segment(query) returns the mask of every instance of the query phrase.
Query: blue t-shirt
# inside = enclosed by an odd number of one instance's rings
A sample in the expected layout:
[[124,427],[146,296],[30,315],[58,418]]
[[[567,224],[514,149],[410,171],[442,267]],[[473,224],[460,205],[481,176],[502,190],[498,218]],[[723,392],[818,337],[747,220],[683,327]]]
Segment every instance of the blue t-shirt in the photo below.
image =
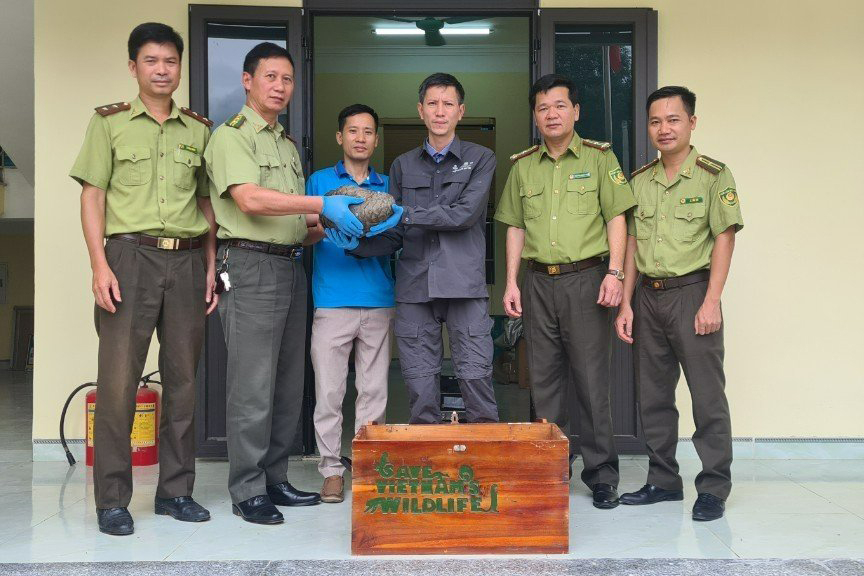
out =
[[[324,308],[353,307],[391,307],[395,306],[394,293],[394,284],[388,256],[357,258],[347,254],[326,237],[314,245],[314,260],[312,284],[314,306]],[[322,196],[333,189],[348,185],[358,186],[382,193],[387,193],[388,177],[377,174],[370,166],[368,179],[358,184],[346,171],[341,159],[335,166],[317,171],[311,175],[307,181],[306,195]]]

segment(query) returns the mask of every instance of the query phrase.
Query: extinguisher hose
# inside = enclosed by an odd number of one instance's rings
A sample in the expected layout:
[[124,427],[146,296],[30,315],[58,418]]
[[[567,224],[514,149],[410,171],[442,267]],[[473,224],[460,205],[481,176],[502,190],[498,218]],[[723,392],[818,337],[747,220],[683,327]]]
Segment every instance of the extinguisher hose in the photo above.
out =
[[88,387],[96,387],[96,382],[89,382],[84,384],[83,384],[74,389],[67,399],[63,407],[61,414],[59,428],[60,438],[61,444],[66,454],[67,460],[71,467],[77,462],[69,449],[66,441],[64,429],[65,419],[68,407],[76,394],[81,390]]

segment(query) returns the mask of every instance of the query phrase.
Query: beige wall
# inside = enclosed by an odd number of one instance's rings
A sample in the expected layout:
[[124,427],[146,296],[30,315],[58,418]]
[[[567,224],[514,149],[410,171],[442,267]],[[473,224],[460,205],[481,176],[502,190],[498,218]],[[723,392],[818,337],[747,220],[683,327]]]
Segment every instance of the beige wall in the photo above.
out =
[[[731,0],[724,2],[659,0],[638,3],[659,10],[659,82],[686,84],[698,93],[700,122],[694,140],[701,151],[729,164],[738,182],[747,226],[740,237],[725,297],[728,389],[733,412],[733,429],[736,436],[864,436],[864,379],[860,361],[862,313],[857,288],[864,280],[856,223],[864,208],[858,165],[864,154],[864,120],[859,111],[864,98],[864,81],[857,72],[864,43],[858,27],[864,19],[864,7],[855,0],[790,3]],[[64,399],[74,385],[95,378],[96,341],[91,322],[90,272],[78,223],[78,189],[66,175],[79,146],[92,106],[132,97],[135,87],[125,70],[124,42],[133,24],[158,17],[186,33],[187,7],[173,0],[123,1],[107,12],[97,0],[36,1],[36,291],[39,358],[34,381],[34,438],[56,438],[56,422]],[[687,409],[682,409],[682,435],[689,432]],[[574,1],[557,4],[574,7],[600,4]],[[71,417],[68,430],[78,430],[83,424]],[[630,6],[634,3],[603,1],[603,6]],[[183,103],[188,96],[184,87],[176,97]],[[284,4],[257,0],[248,4]]]
[[6,264],[8,269],[8,281],[5,304],[0,304],[0,360],[11,360],[14,317],[14,306],[33,306],[34,268],[33,253],[34,239],[33,235],[0,235],[0,263]]

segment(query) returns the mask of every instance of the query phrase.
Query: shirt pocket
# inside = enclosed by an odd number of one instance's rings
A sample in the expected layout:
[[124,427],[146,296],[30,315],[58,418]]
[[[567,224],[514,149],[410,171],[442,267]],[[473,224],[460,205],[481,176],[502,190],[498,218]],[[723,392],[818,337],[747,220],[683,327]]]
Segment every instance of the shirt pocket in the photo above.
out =
[[533,183],[527,183],[521,187],[520,192],[523,214],[523,219],[527,220],[536,218],[540,216],[542,212],[542,204],[543,200],[542,195],[544,187],[544,183],[535,182]]
[[117,146],[115,155],[118,162],[117,171],[120,184],[131,186],[143,185],[149,183],[152,177],[152,164],[150,148],[145,146]]
[[198,169],[201,165],[201,160],[200,156],[190,151],[181,149],[174,149],[173,182],[177,187],[188,190],[193,188],[196,181],[196,174]]
[[675,217],[673,231],[673,235],[675,239],[683,242],[692,242],[694,238],[706,224],[706,208],[704,203],[688,204],[676,206],[674,212]]
[[637,239],[649,239],[652,235],[656,226],[656,205],[637,205],[634,209],[634,219]]
[[278,158],[272,155],[266,154],[260,157],[258,162],[260,170],[260,186],[264,188],[280,191],[282,190],[281,181],[279,174],[279,170],[281,166]]
[[569,179],[566,186],[567,192],[566,204],[568,210],[571,214],[584,215],[593,215],[598,213],[599,208],[598,183],[596,177],[592,177],[583,179]]
[[[466,169],[455,172],[451,172],[445,173],[442,179],[443,189],[441,193],[445,194],[447,200],[451,202],[456,200],[461,194],[470,179],[471,171]],[[434,200],[437,204],[442,202],[436,193]]]
[[403,205],[411,207],[428,207],[431,184],[431,175],[416,174],[404,173],[402,179]]

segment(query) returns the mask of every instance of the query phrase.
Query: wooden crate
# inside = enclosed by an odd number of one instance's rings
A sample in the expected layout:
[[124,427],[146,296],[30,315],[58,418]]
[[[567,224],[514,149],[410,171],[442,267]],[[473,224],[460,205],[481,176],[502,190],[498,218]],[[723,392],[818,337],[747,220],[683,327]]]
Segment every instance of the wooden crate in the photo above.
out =
[[359,555],[397,554],[567,553],[569,518],[568,440],[556,425],[543,422],[530,424],[508,423],[421,425],[368,425],[361,427],[353,441],[352,498],[352,553]]

